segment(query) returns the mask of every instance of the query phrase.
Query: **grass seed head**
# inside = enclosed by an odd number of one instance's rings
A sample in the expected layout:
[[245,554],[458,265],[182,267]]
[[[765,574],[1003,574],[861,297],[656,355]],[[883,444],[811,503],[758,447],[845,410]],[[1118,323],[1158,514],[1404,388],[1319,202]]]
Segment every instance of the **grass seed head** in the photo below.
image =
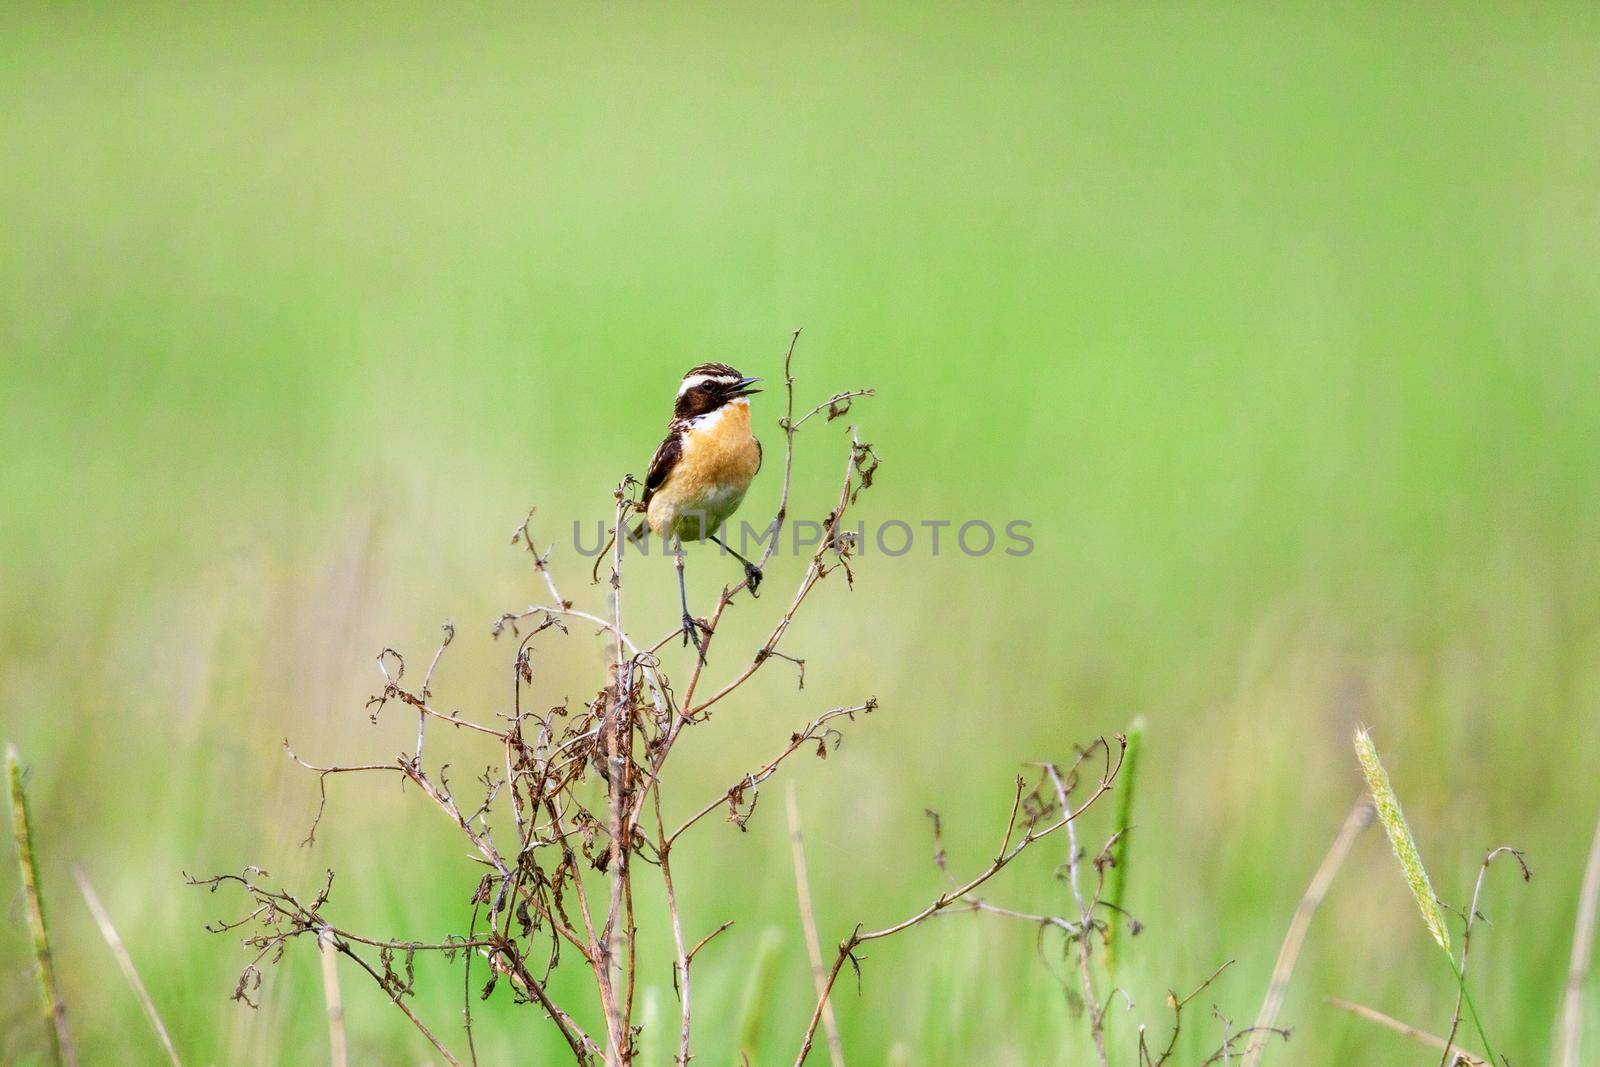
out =
[[1436,897],[1400,804],[1367,730],[1362,728],[1355,733],[1355,749],[1370,789],[1377,814],[1388,835],[1409,887],[1420,908],[1425,924],[1435,940],[1448,955],[1451,950],[1450,938],[1442,910]]

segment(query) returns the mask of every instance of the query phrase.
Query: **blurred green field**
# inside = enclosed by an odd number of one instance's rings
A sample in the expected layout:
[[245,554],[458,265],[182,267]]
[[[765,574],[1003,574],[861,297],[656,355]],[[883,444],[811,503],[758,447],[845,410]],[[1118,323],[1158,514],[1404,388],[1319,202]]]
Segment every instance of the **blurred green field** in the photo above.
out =
[[[434,690],[485,719],[504,702],[507,649],[488,640],[490,621],[543,595],[508,534],[534,503],[550,537],[606,514],[616,477],[645,467],[683,369],[712,358],[773,378],[796,325],[801,396],[875,385],[852,416],[885,459],[866,518],[1031,520],[1037,548],[1028,558],[867,554],[853,592],[830,580],[784,646],[810,662],[804,691],[776,668],[684,745],[671,797],[687,811],[824,708],[877,694],[883,710],[852,727],[837,757],[797,769],[823,940],[901,917],[939,891],[923,808],[940,809],[958,871],[987,861],[1018,765],[1149,718],[1128,903],[1146,926],[1123,960],[1117,1064],[1132,1064],[1134,1021],[1165,1031],[1166,995],[1237,959],[1200,1004],[1180,1062],[1202,1061],[1230,1019],[1252,1019],[1294,903],[1361,785],[1348,740],[1357,722],[1372,726],[1444,900],[1463,905],[1483,850],[1507,842],[1528,850],[1533,883],[1496,873],[1473,950],[1476,997],[1498,1047],[1520,1065],[1546,1061],[1600,791],[1600,8],[1581,4],[1311,6],[610,6],[600,10],[367,6],[44,5],[0,7],[0,729],[27,757],[62,978],[86,1064],[160,1061],[67,872],[81,862],[104,897],[189,1063],[320,1063],[327,1044],[310,946],[270,972],[260,1012],[229,1002],[243,950],[200,928],[243,902],[184,887],[180,875],[260,865],[301,888],[337,867],[333,910],[351,926],[432,939],[461,928],[477,874],[444,823],[380,783],[337,782],[319,843],[301,849],[317,783],[280,754],[285,736],[309,759],[387,760],[411,743],[403,715],[367,724],[380,647],[430,654],[444,618],[461,630]],[[1083,1028],[1029,930],[965,915],[878,945],[836,1002],[852,1063],[1089,1064]],[[1365,835],[1317,919],[1282,1017],[1294,1035],[1269,1064],[1423,1063],[1426,1051],[1324,1005],[1335,994],[1442,1031],[1454,991],[1379,834]],[[729,1064],[750,965],[766,928],[782,937],[757,1064],[790,1062],[811,1003],[777,791],[744,833],[710,824],[677,864],[691,930],[740,919],[696,964],[702,1062]],[[0,1062],[43,1063],[14,867],[0,863]],[[426,1063],[429,1050],[376,991],[345,983],[357,1063]],[[476,1009],[483,1063],[555,1062],[560,1039],[502,992]],[[804,431],[796,487],[802,515],[827,512],[845,440],[839,424]],[[539,699],[591,698],[604,653],[579,638],[550,648]],[[1065,910],[1056,850],[1004,874],[995,897],[1027,910]],[[667,1063],[674,991],[659,929],[643,998],[647,1063]],[[651,559],[629,586],[641,632],[665,632],[677,615],[671,568]],[[460,973],[424,972],[415,1007],[459,1047]],[[692,558],[690,591],[704,604],[735,571]],[[740,608],[723,639],[754,639],[776,596]],[[569,594],[603,603],[572,553],[557,557]],[[779,484],[770,462],[745,510],[770,515]],[[773,456],[778,402],[769,393],[755,407]],[[1589,983],[1589,1048],[1600,1057],[1600,993]],[[783,591],[802,569],[788,558],[769,577]],[[452,737],[460,780],[479,757]]]

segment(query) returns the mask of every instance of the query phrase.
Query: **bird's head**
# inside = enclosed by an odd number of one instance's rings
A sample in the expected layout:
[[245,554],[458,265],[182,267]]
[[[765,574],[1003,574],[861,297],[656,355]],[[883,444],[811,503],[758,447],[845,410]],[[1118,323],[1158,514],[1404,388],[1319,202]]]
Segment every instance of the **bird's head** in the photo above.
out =
[[684,375],[676,399],[674,414],[679,418],[693,418],[715,411],[730,402],[761,391],[752,387],[762,379],[744,376],[739,370],[725,364],[707,363],[692,368]]

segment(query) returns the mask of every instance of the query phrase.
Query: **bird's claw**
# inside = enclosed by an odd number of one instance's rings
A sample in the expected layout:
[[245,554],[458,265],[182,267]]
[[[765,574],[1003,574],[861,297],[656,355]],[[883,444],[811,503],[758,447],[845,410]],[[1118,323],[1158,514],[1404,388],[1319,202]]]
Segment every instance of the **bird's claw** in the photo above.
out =
[[705,658],[705,645],[701,635],[702,630],[708,637],[712,631],[708,624],[685,613],[680,620],[685,646],[692,642],[702,662]]
[[752,564],[745,563],[745,576],[748,590],[753,598],[758,596],[758,588],[764,576],[760,568]]

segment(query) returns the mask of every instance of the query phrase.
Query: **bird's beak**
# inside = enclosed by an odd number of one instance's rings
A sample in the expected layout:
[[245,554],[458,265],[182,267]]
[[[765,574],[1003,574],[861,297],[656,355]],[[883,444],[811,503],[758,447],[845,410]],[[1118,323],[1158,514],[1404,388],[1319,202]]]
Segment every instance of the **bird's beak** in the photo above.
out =
[[745,377],[740,379],[737,385],[737,389],[734,395],[738,397],[746,397],[761,392],[762,390],[750,387],[764,379],[757,377]]

